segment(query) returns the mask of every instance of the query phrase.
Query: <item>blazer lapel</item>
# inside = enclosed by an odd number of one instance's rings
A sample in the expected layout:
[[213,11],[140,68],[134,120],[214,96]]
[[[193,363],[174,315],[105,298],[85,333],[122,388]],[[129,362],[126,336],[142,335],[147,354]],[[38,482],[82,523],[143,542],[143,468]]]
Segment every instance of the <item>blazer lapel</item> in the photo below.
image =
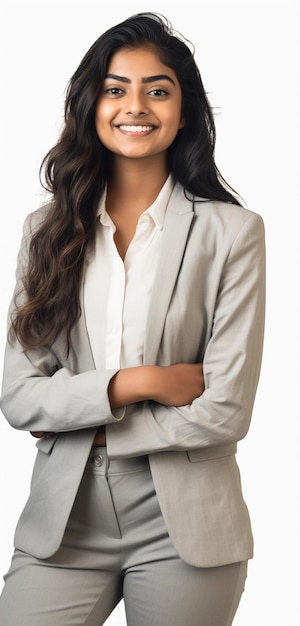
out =
[[194,214],[193,207],[193,202],[187,199],[184,194],[183,188],[177,183],[172,194],[167,209],[164,226],[162,241],[162,248],[153,287],[149,309],[146,331],[144,353],[144,364],[148,365],[155,364],[159,348],[168,307],[181,264],[192,219]]

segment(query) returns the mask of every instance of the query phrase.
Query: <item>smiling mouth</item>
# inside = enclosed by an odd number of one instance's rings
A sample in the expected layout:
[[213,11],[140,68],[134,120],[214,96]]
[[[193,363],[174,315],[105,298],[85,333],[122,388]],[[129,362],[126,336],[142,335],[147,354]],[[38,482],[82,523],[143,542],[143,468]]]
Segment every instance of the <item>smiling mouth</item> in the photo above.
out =
[[121,125],[117,127],[123,132],[136,134],[147,133],[151,131],[155,128],[154,126],[146,125]]

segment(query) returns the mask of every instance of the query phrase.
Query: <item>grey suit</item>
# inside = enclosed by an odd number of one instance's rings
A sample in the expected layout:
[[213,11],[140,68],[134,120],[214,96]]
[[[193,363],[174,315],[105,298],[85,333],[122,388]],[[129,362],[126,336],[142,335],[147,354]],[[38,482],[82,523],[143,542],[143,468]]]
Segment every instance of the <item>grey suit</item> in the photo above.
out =
[[[177,362],[204,362],[205,392],[189,406],[173,408],[146,401],[128,418],[116,419],[110,409],[106,388],[116,370],[95,369],[83,314],[72,331],[70,353],[66,356],[62,337],[57,339],[51,349],[24,352],[18,344],[6,348],[1,408],[10,423],[18,429],[53,431],[60,433],[50,439],[43,438],[37,442],[38,453],[33,475],[32,490],[16,529],[15,544],[19,549],[41,558],[51,556],[59,547],[87,460],[97,425],[106,424],[108,453],[113,458],[148,454],[155,487],[169,533],[180,556],[191,565],[209,567],[246,560],[252,556],[252,536],[248,512],[242,496],[238,469],[235,458],[236,442],[247,434],[261,365],[264,319],[265,275],[264,227],[260,216],[243,208],[219,202],[186,200],[181,186],[176,184],[168,206],[162,241],[162,252],[152,294],[145,340],[144,363],[166,365]],[[21,284],[31,230],[43,217],[44,207],[27,218],[18,264],[18,290]]]

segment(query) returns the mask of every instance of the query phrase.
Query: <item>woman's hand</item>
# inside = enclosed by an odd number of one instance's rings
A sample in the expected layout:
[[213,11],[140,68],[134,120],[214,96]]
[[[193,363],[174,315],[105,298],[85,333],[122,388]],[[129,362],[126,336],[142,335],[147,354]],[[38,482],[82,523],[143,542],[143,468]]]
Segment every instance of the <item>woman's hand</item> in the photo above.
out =
[[202,395],[204,388],[203,368],[201,363],[195,364],[188,364],[182,363],[169,366],[141,366],[119,370],[111,380],[108,389],[108,394],[112,410],[129,404],[146,400],[153,400],[162,404],[173,406],[183,406],[191,403],[196,398]]
[[151,399],[168,406],[182,406],[191,404],[197,397],[201,396],[204,390],[204,385],[203,368],[201,363],[197,364],[177,364],[166,367],[159,367],[157,371],[152,372],[153,382],[153,390],[151,393]]

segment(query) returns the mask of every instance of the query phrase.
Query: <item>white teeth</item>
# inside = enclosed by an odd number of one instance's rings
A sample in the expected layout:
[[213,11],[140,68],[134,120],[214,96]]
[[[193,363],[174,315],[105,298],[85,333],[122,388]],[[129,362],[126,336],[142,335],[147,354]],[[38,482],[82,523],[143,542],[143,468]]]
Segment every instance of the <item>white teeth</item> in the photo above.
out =
[[121,125],[119,128],[124,131],[129,132],[137,133],[142,132],[146,132],[152,130],[153,127],[152,126],[132,125]]

